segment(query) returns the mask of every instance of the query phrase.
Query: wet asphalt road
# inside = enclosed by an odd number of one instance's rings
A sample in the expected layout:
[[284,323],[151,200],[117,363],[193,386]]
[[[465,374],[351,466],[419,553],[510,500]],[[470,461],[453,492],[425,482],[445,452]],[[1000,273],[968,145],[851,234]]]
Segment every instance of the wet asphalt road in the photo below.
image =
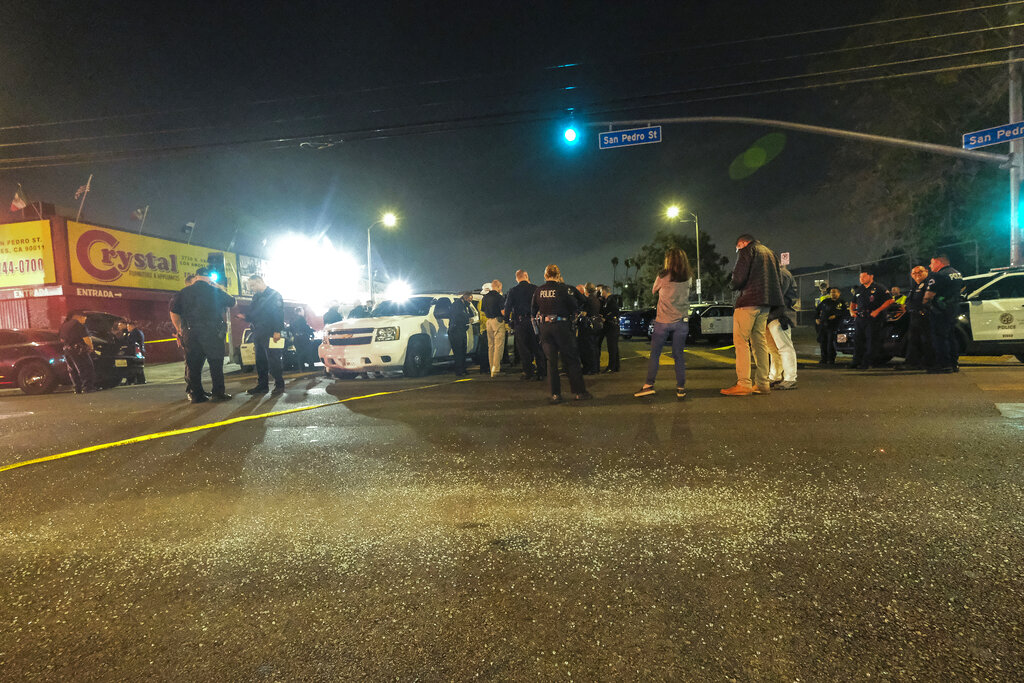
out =
[[[548,406],[540,385],[518,381],[517,372],[459,383],[450,375],[334,382],[317,375],[293,375],[283,397],[191,406],[181,401],[182,385],[169,382],[94,394],[0,397],[0,466],[116,440],[308,405],[321,407],[110,448],[0,472],[0,679],[324,680],[378,679],[653,680],[1020,680],[1024,675],[1024,411],[1024,365],[986,358],[952,376],[800,368],[799,390],[743,399],[717,395],[735,379],[725,352],[697,346],[689,356],[688,398],[674,398],[670,365],[661,369],[658,395],[640,401],[630,396],[643,380],[643,344],[631,342],[621,373],[593,379],[594,402]],[[228,390],[241,392],[251,380],[231,379]]]

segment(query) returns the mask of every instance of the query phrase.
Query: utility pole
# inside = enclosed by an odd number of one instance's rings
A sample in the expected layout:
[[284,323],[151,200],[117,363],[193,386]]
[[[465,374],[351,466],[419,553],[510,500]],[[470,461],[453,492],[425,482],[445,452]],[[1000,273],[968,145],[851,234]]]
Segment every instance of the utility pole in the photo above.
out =
[[[1010,253],[1010,266],[1021,266],[1020,221],[1020,191],[1024,166],[1024,139],[1015,139],[1010,142]],[[1017,123],[1024,120],[1024,105],[1022,105],[1021,80],[1021,63],[1013,61],[1015,57],[1015,51],[1010,53],[1009,74],[1009,123]]]

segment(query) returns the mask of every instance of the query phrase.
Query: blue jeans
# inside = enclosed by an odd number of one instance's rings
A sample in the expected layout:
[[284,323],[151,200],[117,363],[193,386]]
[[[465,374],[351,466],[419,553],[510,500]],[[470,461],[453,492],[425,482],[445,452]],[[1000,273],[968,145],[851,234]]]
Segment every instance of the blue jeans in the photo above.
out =
[[677,387],[685,388],[685,361],[684,352],[685,344],[688,333],[688,321],[682,320],[672,323],[664,323],[654,322],[652,326],[651,352],[645,385],[653,385],[659,368],[661,352],[670,334],[672,334],[672,345]]

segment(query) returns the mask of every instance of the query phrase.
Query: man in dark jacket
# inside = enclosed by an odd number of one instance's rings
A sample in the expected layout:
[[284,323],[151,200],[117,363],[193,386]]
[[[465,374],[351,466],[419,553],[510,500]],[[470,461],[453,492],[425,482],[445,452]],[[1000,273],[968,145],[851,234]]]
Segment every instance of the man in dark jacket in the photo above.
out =
[[93,350],[92,337],[85,326],[86,316],[82,310],[70,311],[59,331],[59,337],[63,345],[63,351],[68,369],[76,394],[90,393],[96,390],[95,383],[95,370],[91,355]]
[[[513,327],[517,351],[522,364],[524,380],[543,380],[546,374],[546,361],[533,325],[531,314],[532,300],[537,287],[530,282],[528,273],[524,270],[517,270],[516,275],[517,284],[509,292],[504,304],[504,315]],[[536,371],[533,367],[536,362]]]
[[314,332],[306,319],[304,310],[300,307],[294,309],[293,315],[288,324],[288,328],[292,335],[292,341],[295,352],[295,360],[297,369],[304,370],[308,364],[310,370],[315,368],[315,356],[312,352]]
[[[128,355],[140,357],[144,360],[145,354],[145,338],[143,332],[138,326],[137,321],[129,320],[126,324],[127,329],[126,342],[126,350]],[[126,378],[126,384],[146,384],[144,366],[140,365],[133,368]]]
[[476,319],[475,308],[472,303],[472,293],[466,291],[462,296],[454,301],[450,309],[448,329],[448,336],[455,362],[455,376],[466,376],[467,337],[469,325]]
[[[733,339],[735,348],[737,384],[720,392],[729,396],[747,396],[751,394],[766,394],[770,392],[768,377],[769,359],[768,349],[765,335],[768,316],[771,308],[784,306],[778,262],[773,252],[749,234],[745,234],[736,239],[737,261],[732,274],[731,287],[739,292],[734,305],[733,324]],[[752,351],[756,362],[755,375],[752,382],[750,359]]]
[[273,375],[275,383],[272,393],[276,395],[284,392],[283,366],[283,349],[282,336],[284,328],[284,307],[282,294],[268,287],[262,277],[253,274],[248,280],[250,288],[254,293],[248,313],[242,316],[250,324],[255,351],[255,360],[258,377],[257,386],[247,391],[249,395],[266,394],[269,390],[269,375]]
[[815,310],[816,314],[815,322],[818,327],[818,339],[820,346],[820,364],[834,364],[836,359],[835,335],[839,324],[847,316],[848,310],[846,302],[842,300],[840,291],[837,287],[829,290],[829,296],[818,303]]
[[336,301],[331,301],[329,308],[323,315],[323,322],[324,326],[338,322],[343,321],[343,316],[340,311],[340,304]]
[[[180,291],[173,301],[170,310],[171,320],[185,351],[187,392],[190,403],[199,403],[211,400],[231,400],[231,395],[226,393],[223,366],[227,325],[225,317],[228,309],[235,305],[235,298],[226,293],[221,285],[214,285],[211,278],[212,270],[203,266],[196,273],[195,282]],[[209,365],[212,388],[212,394],[206,394],[202,384],[202,372],[204,364]]]

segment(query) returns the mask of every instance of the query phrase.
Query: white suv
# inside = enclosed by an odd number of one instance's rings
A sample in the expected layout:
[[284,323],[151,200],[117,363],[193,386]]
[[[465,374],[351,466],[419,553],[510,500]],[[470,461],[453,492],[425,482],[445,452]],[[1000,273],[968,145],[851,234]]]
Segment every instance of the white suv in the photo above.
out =
[[987,274],[964,277],[964,295],[959,318],[959,340],[965,355],[998,355],[1011,354],[1024,363],[1024,268],[995,269]]
[[[448,336],[448,317],[450,309],[459,294],[417,294],[407,299],[382,301],[374,308],[371,317],[350,319],[328,325],[324,329],[319,355],[327,372],[337,378],[349,378],[360,373],[402,370],[407,377],[425,376],[434,362],[453,358]],[[479,335],[477,327],[471,324],[467,332],[467,349],[470,354],[476,348]],[[478,307],[480,296],[474,295],[474,302]]]

